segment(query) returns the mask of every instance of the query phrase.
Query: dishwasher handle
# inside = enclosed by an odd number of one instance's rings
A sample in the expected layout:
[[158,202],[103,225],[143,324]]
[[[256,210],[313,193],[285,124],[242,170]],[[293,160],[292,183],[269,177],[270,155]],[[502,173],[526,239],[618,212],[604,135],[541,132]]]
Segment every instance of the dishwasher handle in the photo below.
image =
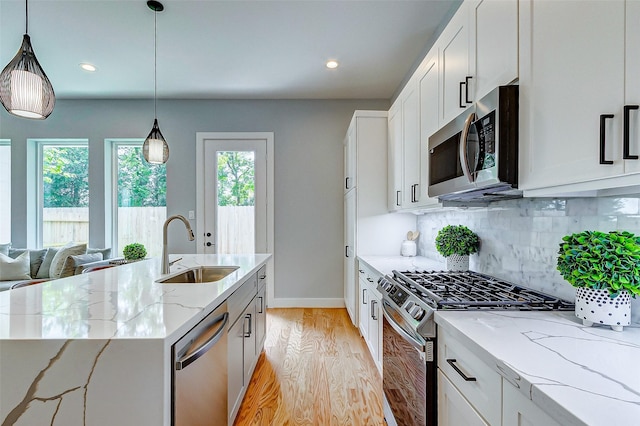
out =
[[220,339],[225,331],[229,316],[228,311],[216,318],[213,323],[223,322],[222,323],[218,330],[205,342],[198,348],[190,354],[175,362],[175,369],[180,370],[184,369],[203,355],[215,345]]

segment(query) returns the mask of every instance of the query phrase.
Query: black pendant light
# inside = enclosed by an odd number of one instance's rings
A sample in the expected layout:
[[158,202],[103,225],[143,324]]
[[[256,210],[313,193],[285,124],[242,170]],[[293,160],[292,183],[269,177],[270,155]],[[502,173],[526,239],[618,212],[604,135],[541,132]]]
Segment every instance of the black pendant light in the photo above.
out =
[[154,11],[154,118],[153,128],[143,143],[143,155],[146,161],[152,164],[161,164],[166,163],[169,157],[169,147],[158,126],[157,113],[157,12],[163,11],[165,7],[159,2],[154,0],[150,0],[146,3],[150,9]]
[[9,113],[21,117],[35,119],[45,119],[52,113],[55,103],[55,94],[52,85],[35,56],[28,33],[28,4],[25,0],[25,31],[22,44],[18,52],[0,74],[0,102]]

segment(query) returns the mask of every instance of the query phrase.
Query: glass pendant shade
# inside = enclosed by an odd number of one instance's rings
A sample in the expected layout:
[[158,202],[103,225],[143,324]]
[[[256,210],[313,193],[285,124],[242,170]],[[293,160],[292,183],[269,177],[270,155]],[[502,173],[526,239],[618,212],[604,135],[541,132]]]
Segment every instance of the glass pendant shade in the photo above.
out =
[[154,119],[153,128],[145,140],[142,147],[143,156],[145,160],[151,164],[162,164],[166,163],[169,157],[169,147],[159,128],[157,119]]
[[16,55],[3,70],[0,74],[0,101],[8,112],[17,116],[34,119],[45,119],[52,113],[55,103],[55,93],[52,85],[36,58],[28,34],[24,34],[21,47]]

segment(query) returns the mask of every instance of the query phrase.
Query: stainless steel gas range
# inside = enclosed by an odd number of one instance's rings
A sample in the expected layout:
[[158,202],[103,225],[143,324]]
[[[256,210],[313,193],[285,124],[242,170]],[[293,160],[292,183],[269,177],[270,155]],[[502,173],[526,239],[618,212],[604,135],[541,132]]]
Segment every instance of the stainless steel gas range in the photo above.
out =
[[378,290],[382,293],[383,323],[383,384],[385,401],[385,419],[389,425],[414,426],[435,426],[437,422],[437,397],[436,328],[434,313],[437,309],[458,310],[487,309],[529,310],[574,310],[573,303],[483,274],[474,272],[394,271],[392,276],[388,275],[378,280]]

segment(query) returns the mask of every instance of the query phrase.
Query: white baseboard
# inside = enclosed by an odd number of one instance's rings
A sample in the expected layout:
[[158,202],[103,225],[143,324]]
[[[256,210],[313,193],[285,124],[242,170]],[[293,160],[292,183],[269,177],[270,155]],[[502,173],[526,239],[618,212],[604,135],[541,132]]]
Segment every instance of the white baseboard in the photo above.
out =
[[344,298],[274,298],[269,304],[269,308],[341,308],[345,307]]

